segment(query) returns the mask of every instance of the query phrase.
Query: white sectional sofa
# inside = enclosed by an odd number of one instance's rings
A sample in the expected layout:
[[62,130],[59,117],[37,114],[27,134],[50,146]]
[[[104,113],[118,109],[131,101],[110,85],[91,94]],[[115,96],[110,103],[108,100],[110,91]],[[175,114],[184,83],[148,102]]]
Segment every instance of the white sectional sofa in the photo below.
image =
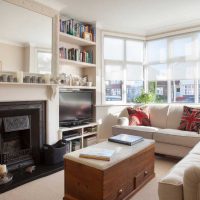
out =
[[[152,127],[138,126],[128,126],[128,120],[125,118],[128,117],[128,113],[124,111],[119,121],[122,122],[127,122],[112,127],[113,135],[123,133],[137,135],[156,140],[155,141],[155,152],[157,153],[174,156],[180,157],[184,157],[179,163],[175,165],[167,175],[159,181],[158,193],[159,195],[159,200],[200,200],[200,135],[195,132],[177,130],[180,123],[183,110],[183,105],[177,105],[149,105],[150,118]],[[200,107],[200,105],[191,105],[191,107]]]
[[[129,126],[125,123],[116,125],[112,127],[112,134],[115,135],[122,133],[129,134],[137,135],[141,136],[145,138],[154,139],[156,143],[155,144],[155,152],[161,154],[169,155],[178,157],[182,157],[186,156],[191,149],[200,141],[200,135],[195,132],[178,130],[177,128],[179,127],[183,110],[183,105],[171,104],[154,104],[150,105],[147,105],[149,110],[150,115],[151,127],[141,126]],[[128,113],[125,109],[119,121],[124,121],[124,117],[128,119]],[[191,105],[191,107],[200,107],[200,105]],[[125,120],[126,122],[129,120]]]

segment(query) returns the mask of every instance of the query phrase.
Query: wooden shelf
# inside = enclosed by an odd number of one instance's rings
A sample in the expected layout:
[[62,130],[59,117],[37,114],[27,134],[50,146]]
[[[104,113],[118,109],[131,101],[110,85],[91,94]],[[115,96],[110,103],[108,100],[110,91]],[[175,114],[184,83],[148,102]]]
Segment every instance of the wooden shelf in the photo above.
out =
[[60,41],[73,44],[80,46],[95,46],[96,44],[96,43],[92,41],[88,41],[84,39],[71,35],[64,33],[60,32],[59,37],[60,37]]
[[64,85],[59,85],[59,88],[63,89],[61,88],[66,89],[90,89],[95,90],[96,88],[96,86],[90,86],[92,87],[84,86],[69,86],[62,84]]
[[60,63],[64,64],[73,65],[78,67],[82,67],[89,68],[87,67],[94,68],[96,67],[96,64],[94,64],[83,62],[76,61],[65,59],[60,58],[60,60],[59,58]]

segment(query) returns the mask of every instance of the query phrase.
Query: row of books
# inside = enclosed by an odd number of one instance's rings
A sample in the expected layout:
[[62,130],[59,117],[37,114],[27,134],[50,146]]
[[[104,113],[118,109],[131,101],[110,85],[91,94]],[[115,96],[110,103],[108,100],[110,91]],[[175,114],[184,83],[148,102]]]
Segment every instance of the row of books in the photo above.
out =
[[85,51],[87,50],[76,49],[74,48],[68,49],[64,47],[60,47],[59,50],[59,52],[60,58],[65,59],[76,61],[89,63],[93,63],[93,52],[94,51],[90,50]]
[[86,39],[87,38],[84,38],[84,33],[89,33],[90,35],[89,41],[90,40],[96,42],[96,29],[93,25],[89,24],[84,24],[80,22],[73,19],[68,20],[64,20],[60,19],[60,32],[61,32],[72,35],[74,36]]

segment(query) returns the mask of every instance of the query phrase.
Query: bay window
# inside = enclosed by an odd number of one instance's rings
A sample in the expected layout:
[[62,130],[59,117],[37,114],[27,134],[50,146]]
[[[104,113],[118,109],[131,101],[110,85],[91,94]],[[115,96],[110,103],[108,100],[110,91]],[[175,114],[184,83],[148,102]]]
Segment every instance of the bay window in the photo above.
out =
[[105,84],[104,93],[104,102],[114,102],[129,103],[134,102],[135,98],[139,96],[144,88],[146,92],[152,92],[155,96],[155,101],[158,103],[200,103],[200,32],[193,32],[195,33],[184,34],[182,35],[147,41],[146,42],[142,41],[106,36],[104,38],[104,86]]

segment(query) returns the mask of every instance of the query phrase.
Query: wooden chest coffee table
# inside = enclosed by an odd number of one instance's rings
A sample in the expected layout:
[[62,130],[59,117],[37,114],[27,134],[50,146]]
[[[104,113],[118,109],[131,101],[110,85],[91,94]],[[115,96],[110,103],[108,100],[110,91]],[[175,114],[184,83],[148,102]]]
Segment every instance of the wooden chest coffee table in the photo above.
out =
[[[106,141],[93,146],[70,153],[65,156],[65,191],[64,200],[115,200],[128,199],[150,180],[155,176],[154,169],[154,141],[146,139],[145,140],[135,145],[131,146],[123,145]],[[116,151],[110,161],[102,161],[90,159],[83,158],[79,158],[79,154],[89,148],[91,149],[95,147],[96,148],[111,149]]]

